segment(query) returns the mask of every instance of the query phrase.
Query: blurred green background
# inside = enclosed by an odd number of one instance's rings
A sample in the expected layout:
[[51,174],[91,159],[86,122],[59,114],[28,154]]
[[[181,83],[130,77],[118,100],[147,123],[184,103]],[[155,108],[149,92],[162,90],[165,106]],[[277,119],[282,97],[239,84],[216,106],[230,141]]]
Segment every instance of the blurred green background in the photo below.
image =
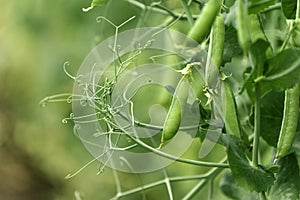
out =
[[[99,163],[95,163],[75,178],[68,180],[63,179],[68,173],[76,171],[92,158],[79,141],[72,133],[72,124],[63,125],[61,119],[68,116],[71,111],[71,106],[65,103],[51,104],[44,108],[39,107],[39,101],[49,95],[72,91],[73,81],[66,76],[62,67],[64,62],[69,61],[70,65],[67,69],[74,75],[87,54],[98,42],[112,33],[113,29],[103,30],[106,28],[95,22],[98,15],[112,16],[112,20],[116,23],[125,19],[131,12],[119,12],[117,16],[109,13],[108,8],[98,8],[86,13],[82,12],[82,7],[88,7],[91,2],[87,0],[77,1],[53,0],[49,1],[37,0],[30,0],[20,1],[16,0],[6,1],[1,0],[0,13],[0,155],[0,199],[75,199],[74,191],[78,191],[88,199],[99,197],[106,199],[114,195],[113,180],[109,172],[97,177],[96,174]],[[123,6],[118,4],[113,6],[119,6]]]
[[[75,177],[67,180],[63,178],[68,174],[76,171],[93,159],[78,139],[73,135],[73,123],[61,124],[62,119],[69,116],[72,105],[65,103],[50,104],[44,108],[39,107],[39,101],[47,96],[59,93],[72,92],[73,80],[66,76],[63,70],[63,64],[67,61],[71,62],[68,69],[71,74],[75,75],[81,63],[91,50],[101,41],[114,33],[114,29],[106,24],[96,22],[97,16],[105,16],[116,24],[120,24],[132,16],[141,14],[141,10],[121,0],[113,0],[106,6],[102,8],[97,8],[85,14],[81,9],[89,6],[90,1],[86,0],[76,1],[56,0],[46,1],[41,0],[7,1],[1,0],[0,13],[0,180],[0,199],[12,200],[47,199],[108,199],[116,194],[115,185],[111,170],[107,169],[101,174],[97,176],[100,163],[94,162]],[[169,175],[178,175],[201,173],[208,169],[178,164],[169,168]],[[120,180],[124,190],[140,185],[139,179],[134,175],[121,173]],[[158,196],[167,200],[165,184],[150,191],[146,196],[152,199]],[[183,195],[182,191],[196,183],[191,181],[183,185],[179,185],[173,194],[179,197]],[[152,26],[159,25],[161,16],[151,16],[150,20],[143,22],[142,26]],[[162,172],[146,175],[145,181],[158,180],[162,176]],[[127,29],[137,27],[138,17],[123,27]],[[188,154],[189,158],[197,157],[197,147]],[[207,160],[219,160],[222,154],[213,155]],[[129,196],[129,199],[141,199],[141,194]],[[173,4],[169,1],[172,8],[180,7],[178,2]],[[186,26],[178,27],[184,30]],[[224,151],[219,148],[217,152]],[[199,145],[196,140],[195,145]]]

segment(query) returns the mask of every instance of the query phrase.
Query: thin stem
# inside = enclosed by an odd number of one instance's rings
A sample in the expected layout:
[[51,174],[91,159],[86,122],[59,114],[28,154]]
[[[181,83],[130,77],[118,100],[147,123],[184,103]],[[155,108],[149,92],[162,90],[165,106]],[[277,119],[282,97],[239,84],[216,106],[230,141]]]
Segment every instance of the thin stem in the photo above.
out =
[[287,30],[288,28],[288,31],[287,36],[282,45],[280,49],[280,51],[283,51],[286,47],[290,39],[295,28],[296,28],[294,20],[290,25],[289,23]]
[[[132,173],[135,174],[135,175],[140,183],[141,186],[139,187],[144,188],[143,180],[142,179],[140,175],[141,174],[135,173],[134,172],[134,170],[130,163],[123,157],[120,157],[120,161],[121,159],[125,164],[126,162],[126,164],[130,169]],[[144,200],[145,199],[146,199],[145,189],[142,189],[141,192]],[[122,192],[117,192],[120,193]]]
[[[163,184],[166,184],[166,180],[164,179],[151,183],[132,189],[122,192],[119,193],[118,196],[121,197],[127,196],[135,193],[140,192],[147,189],[152,189],[150,188],[156,187]],[[202,175],[188,176],[172,177],[168,178],[169,182],[176,182],[181,181],[192,180],[203,179],[208,178],[208,175],[206,174]]]
[[255,86],[255,113],[254,121],[255,119],[254,126],[254,135],[253,148],[253,152],[252,161],[254,166],[257,167],[258,165],[259,147],[260,128],[260,122],[261,112],[260,108],[261,104],[260,93],[260,86],[258,82]]
[[296,28],[298,22],[297,21],[299,20],[300,14],[300,0],[297,0],[296,14],[295,18],[296,19],[292,21],[290,25],[289,23],[288,30],[289,28],[287,36],[280,50],[282,50],[280,51],[284,50],[287,45],[290,38]]
[[194,22],[194,20],[191,12],[187,4],[186,0],[180,0],[181,3],[187,16],[190,26],[191,27],[193,26]]
[[112,169],[113,175],[115,182],[117,193],[121,193],[122,192],[121,189],[121,183],[118,175],[116,170],[114,169]]
[[208,181],[205,179],[206,180],[201,180],[193,189],[192,187],[192,191],[191,189],[188,194],[182,199],[185,200],[189,200],[193,199],[194,196],[206,185]]
[[128,134],[128,138],[129,137],[138,144],[142,147],[156,154],[169,159],[178,161],[179,162],[185,163],[193,165],[209,167],[215,167],[224,168],[228,168],[229,166],[228,164],[220,163],[207,162],[195,160],[187,159],[174,156],[161,151],[146,144],[142,141],[140,139],[136,138],[131,135]]
[[[208,179],[212,180],[213,179],[224,169],[222,168],[213,168],[213,169],[204,174],[198,175],[189,176],[185,176],[171,177],[167,178],[167,181],[171,183],[172,182],[185,181],[192,180],[196,180],[200,179],[201,180],[193,189],[196,193],[198,188],[199,189],[203,188],[208,181]],[[166,179],[161,179],[163,180],[159,180],[152,183],[146,184],[142,186],[122,192],[118,193],[113,199],[114,199],[130,195],[148,189],[164,184],[166,184]],[[225,159],[221,162],[226,162],[226,159]]]
[[253,3],[249,6],[249,10],[250,9],[257,7],[261,7],[259,6],[270,3],[273,3],[274,0],[260,0],[262,1],[258,1]]
[[265,9],[260,12],[262,13],[266,13],[274,10],[281,9],[281,3],[277,3],[273,5],[268,7],[268,8]]
[[296,19],[297,21],[300,17],[300,0],[297,0],[297,4],[296,13]]
[[166,170],[164,170],[165,178],[165,184],[168,192],[169,198],[169,200],[173,200],[174,198],[173,199],[173,194],[170,180],[167,175]]
[[82,167],[74,173],[71,173],[66,176],[65,175],[65,179],[69,179],[72,178],[77,175],[87,167],[91,165],[92,163],[96,161],[101,157],[107,153],[109,151],[106,151],[104,152],[87,163]]
[[170,177],[169,180],[170,178],[170,182],[177,182],[181,181],[194,180],[203,179],[207,178],[207,175],[203,174],[198,175],[197,173],[197,175],[187,176],[186,176]]
[[144,190],[148,189],[161,185],[165,183],[165,180],[163,179],[149,184],[144,185],[141,187],[137,187],[133,189],[129,190],[126,191],[118,194],[118,197],[122,197],[130,195],[135,193],[140,192]]
[[172,11],[166,7],[159,4],[154,4],[152,7],[160,9],[165,11],[171,16],[174,18],[177,18],[177,15]]
[[150,10],[157,13],[165,15],[169,15],[169,13],[164,10],[160,8],[155,8],[151,6],[148,6],[142,3],[135,0],[127,0],[127,2],[133,5],[142,9],[143,10]]
[[[149,124],[145,123],[135,120],[133,122],[135,126],[142,127],[150,129],[159,131],[163,129],[163,126]],[[193,125],[191,126],[183,126],[178,129],[182,131],[193,130],[197,130],[199,127],[199,125]],[[125,120],[129,122],[131,122],[124,114],[118,111],[115,112]]]
[[[174,18],[177,18],[181,20],[187,20],[188,18],[188,16],[187,15],[183,15],[170,11],[171,10],[166,11],[164,6],[164,8],[163,8],[159,6],[154,6],[156,7],[150,6],[148,6],[142,3],[135,0],[127,0],[127,2],[133,5],[142,9],[142,10],[146,10],[146,9],[159,14],[170,16],[170,12],[172,12],[171,16]],[[198,15],[192,15],[193,20],[198,18]]]
[[211,200],[213,199],[214,189],[214,179],[213,179],[209,181],[209,185],[207,186],[209,186],[208,193],[208,199]]
[[[210,181],[208,180],[212,180],[224,169],[220,168],[215,168],[211,170],[206,174],[207,176],[207,178],[200,181],[195,187],[191,189],[187,195],[186,194],[184,198],[182,199],[184,200],[188,200],[193,199],[194,196]],[[225,160],[224,161],[225,163]]]

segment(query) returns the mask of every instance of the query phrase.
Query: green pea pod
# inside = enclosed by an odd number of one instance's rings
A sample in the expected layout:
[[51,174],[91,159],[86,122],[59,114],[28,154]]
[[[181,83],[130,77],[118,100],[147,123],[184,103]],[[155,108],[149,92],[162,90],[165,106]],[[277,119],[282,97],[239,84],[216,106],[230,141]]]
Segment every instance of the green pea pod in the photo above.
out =
[[298,122],[299,112],[299,99],[300,93],[299,88],[299,84],[296,84],[293,88],[287,89],[285,92],[284,111],[283,115],[283,119],[280,132],[279,139],[277,145],[277,149],[276,158],[278,158],[286,156],[289,152],[296,135],[296,131]]
[[200,15],[187,35],[191,38],[195,40],[200,43],[201,43],[208,34],[209,33],[213,23],[220,10],[222,4],[222,0],[209,0],[209,2],[204,6]]
[[206,103],[208,100],[207,96],[205,96],[205,91],[204,93],[203,89],[206,85],[204,79],[197,70],[198,69],[192,68],[191,69],[191,75],[193,78],[190,83],[195,95],[199,99],[202,106],[204,108],[208,110],[209,110],[209,107]]
[[251,40],[250,33],[248,28],[249,24],[249,19],[247,7],[243,0],[237,0],[237,25],[238,41],[244,53],[244,57],[245,56],[249,53],[248,52],[250,45]]
[[160,147],[167,140],[169,140],[174,137],[178,130],[181,122],[181,117],[182,111],[184,107],[183,103],[186,102],[188,95],[189,84],[187,80],[185,80],[185,76],[183,76],[180,80],[176,88],[172,99],[171,104],[166,117],[163,127],[162,134],[161,143]]
[[237,109],[235,99],[232,92],[230,87],[229,86],[225,81],[223,84],[223,100],[225,104],[224,106],[223,104],[224,113],[224,117],[223,115],[226,131],[227,133],[232,134],[238,137],[241,137],[241,133],[240,126],[237,113]]
[[224,18],[223,15],[219,14],[216,18],[212,28],[211,41],[212,42],[211,57],[213,60],[218,69],[219,69],[222,63],[223,53],[224,46],[225,32]]

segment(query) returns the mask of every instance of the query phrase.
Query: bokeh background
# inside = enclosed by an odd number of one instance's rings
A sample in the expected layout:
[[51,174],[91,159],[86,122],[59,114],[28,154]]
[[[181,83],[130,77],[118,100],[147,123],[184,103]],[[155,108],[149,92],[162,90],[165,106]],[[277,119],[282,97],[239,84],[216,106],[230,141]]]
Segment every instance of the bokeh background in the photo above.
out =
[[[91,2],[87,0],[77,1],[54,0],[48,1],[41,0],[9,1],[1,0],[0,15],[0,199],[75,199],[74,192],[79,192],[87,199],[94,199],[98,197],[106,199],[114,194],[112,177],[104,173],[100,176],[96,175],[99,164],[95,163],[73,179],[65,180],[64,177],[69,173],[77,170],[92,159],[80,142],[72,133],[72,124],[62,124],[61,119],[68,116],[71,111],[71,105],[64,103],[50,104],[45,108],[39,107],[39,101],[49,95],[68,92],[72,91],[73,82],[65,74],[62,67],[65,61],[71,62],[68,69],[71,73],[75,74],[84,58],[97,43],[112,34],[113,29],[104,27],[96,22],[96,16],[103,15],[110,17],[116,23],[126,18],[132,11],[127,12],[123,9],[117,15],[109,12],[108,7],[95,9],[87,13],[82,12],[82,7],[88,7]],[[111,5],[115,9],[120,9],[121,3]]]
[[[99,163],[95,162],[91,164],[72,179],[64,179],[66,175],[76,171],[93,159],[73,133],[73,123],[64,124],[60,121],[71,113],[71,104],[63,103],[48,104],[44,109],[39,104],[40,100],[50,95],[72,91],[73,81],[63,72],[63,64],[69,60],[68,71],[74,75],[87,54],[101,41],[114,33],[114,28],[107,24],[95,22],[98,15],[105,16],[117,25],[134,15],[138,17],[121,29],[133,28],[137,26],[141,10],[121,0],[112,0],[106,7],[96,8],[87,13],[82,12],[82,8],[89,6],[90,0],[53,0],[49,1],[41,0],[0,0],[0,156],[0,199],[10,200],[53,199],[109,199],[116,194],[115,183],[110,169],[106,169],[98,176]],[[208,169],[179,164],[175,167],[169,167],[169,173],[179,175],[201,173]],[[133,175],[122,173],[120,179],[123,189],[128,189],[138,185],[140,179]],[[146,196],[150,199],[157,197],[167,200],[167,193],[164,185],[149,191]],[[142,26],[152,26],[159,25],[165,16],[154,15],[142,22]],[[191,181],[183,185],[178,185],[174,195],[180,196],[182,191],[195,183]],[[162,177],[162,173],[154,175],[145,175],[148,182],[158,177]],[[169,0],[171,8],[177,9],[180,5]],[[198,153],[196,148],[187,156],[191,158]],[[141,199],[141,193],[130,197],[127,199]],[[223,154],[210,156],[217,161]],[[187,26],[182,26],[178,28],[184,30]]]

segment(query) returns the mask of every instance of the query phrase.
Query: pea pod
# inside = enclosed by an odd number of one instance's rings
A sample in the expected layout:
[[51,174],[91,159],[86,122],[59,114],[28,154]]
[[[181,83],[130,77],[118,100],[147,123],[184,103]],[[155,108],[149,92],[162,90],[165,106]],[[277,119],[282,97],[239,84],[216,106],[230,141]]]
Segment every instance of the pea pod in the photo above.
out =
[[248,52],[250,45],[251,40],[250,33],[248,28],[249,20],[247,7],[243,0],[237,0],[237,25],[238,41],[244,53],[244,57],[245,56],[249,53]]
[[191,82],[191,86],[193,90],[193,91],[196,96],[200,101],[200,102],[203,107],[204,108],[208,110],[209,108],[209,106],[205,103],[208,101],[207,96],[205,96],[203,89],[205,86],[205,81],[204,79],[197,70],[196,68],[191,68],[191,75],[193,78]]
[[182,103],[186,102],[188,95],[189,84],[185,77],[186,76],[182,76],[176,88],[172,99],[171,104],[166,117],[163,127],[161,140],[161,144],[160,146],[167,140],[169,140],[174,137],[178,130],[180,126],[181,120],[182,108],[184,108],[184,104],[183,106]]
[[226,131],[227,133],[232,134],[238,137],[241,137],[241,133],[240,126],[238,118],[236,104],[235,99],[231,90],[229,86],[225,81],[223,84],[223,98],[224,106],[223,104],[224,113],[224,117],[223,115]]
[[[224,118],[225,127],[227,132],[234,135],[238,137],[242,136],[241,135],[240,127],[238,119],[236,107],[236,103],[232,92],[229,86],[226,82],[223,82],[223,98],[222,98],[224,103],[223,108],[224,114],[223,118]],[[219,14],[216,18],[214,23],[213,26],[211,36],[211,57],[215,64],[219,70],[222,62],[224,45],[225,31],[224,19],[223,15]]]
[[216,18],[212,28],[211,41],[212,42],[211,57],[218,69],[220,68],[222,62],[224,45],[225,34],[225,30],[224,19],[223,15],[219,14]]
[[200,43],[201,43],[208,34],[215,19],[220,10],[222,2],[222,0],[209,0],[209,2],[204,6],[200,15],[187,35],[191,38],[195,40]]
[[299,99],[300,93],[299,88],[299,84],[296,84],[293,88],[287,89],[285,92],[284,111],[283,115],[283,119],[280,132],[279,139],[277,145],[277,149],[276,158],[278,158],[286,156],[289,152],[291,148],[293,142],[296,135],[296,131],[298,122],[299,112]]

